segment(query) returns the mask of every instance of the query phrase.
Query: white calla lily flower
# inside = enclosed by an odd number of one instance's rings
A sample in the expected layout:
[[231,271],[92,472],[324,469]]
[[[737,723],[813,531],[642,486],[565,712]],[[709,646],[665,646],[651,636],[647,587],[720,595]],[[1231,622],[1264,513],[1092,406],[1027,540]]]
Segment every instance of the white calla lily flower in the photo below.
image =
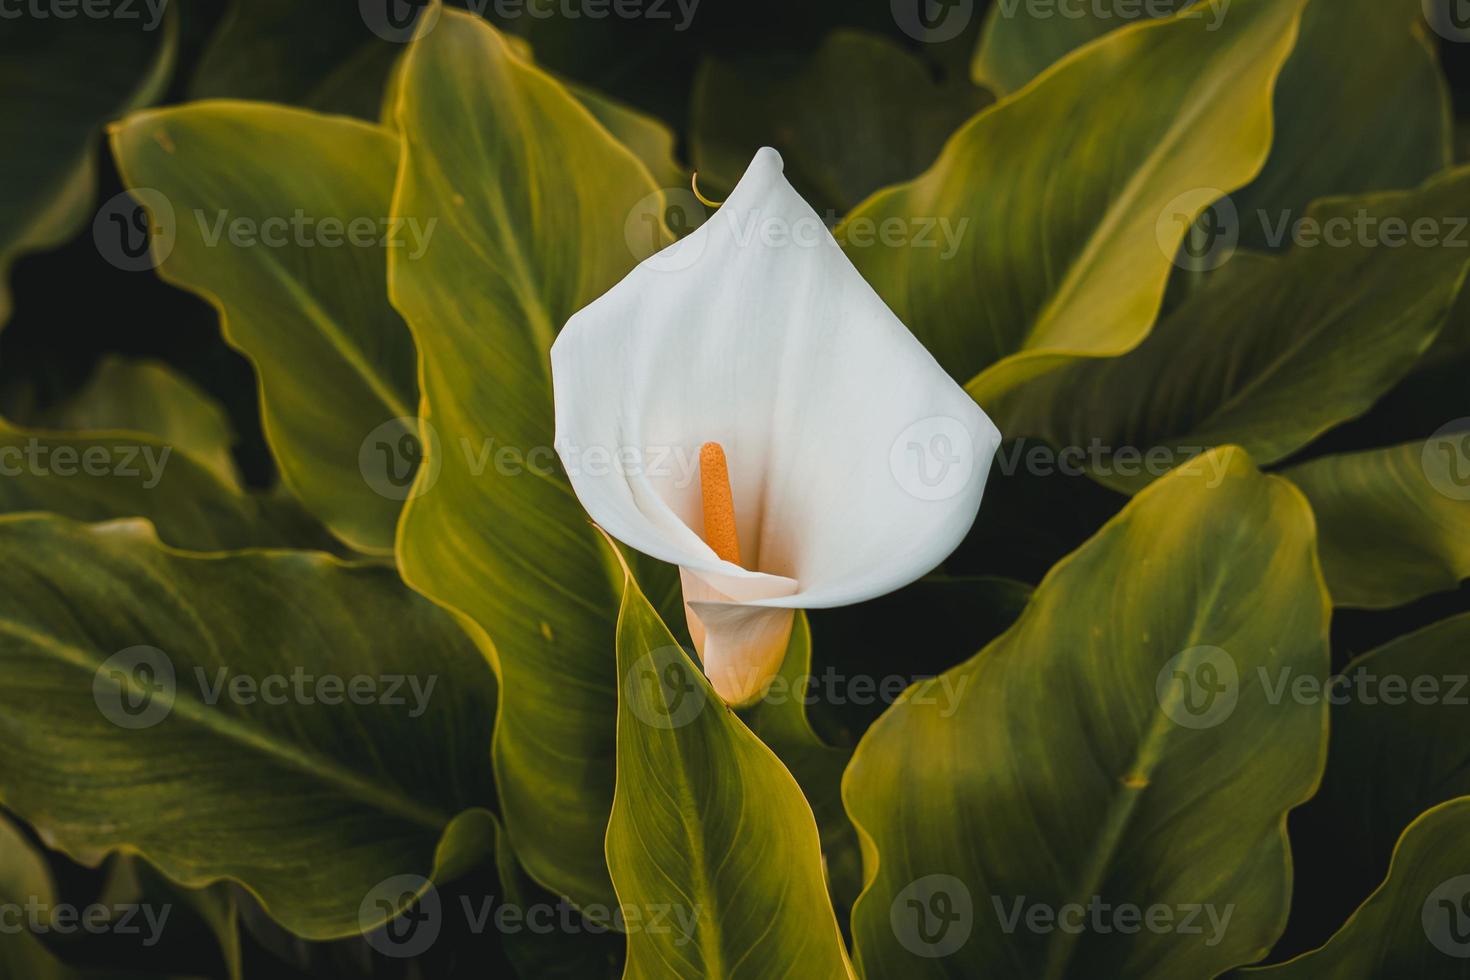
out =
[[761,696],[781,666],[796,609],[844,606],[894,591],[932,570],[961,542],[976,516],[990,465],[1001,438],[994,424],[894,315],[849,262],[821,220],[784,178],[780,155],[764,147],[720,210],[685,239],[644,261],[612,289],[571,318],[551,349],[558,449],[577,495],[593,520],[623,544],[680,567],[689,628],[713,688],[730,704],[747,703]]

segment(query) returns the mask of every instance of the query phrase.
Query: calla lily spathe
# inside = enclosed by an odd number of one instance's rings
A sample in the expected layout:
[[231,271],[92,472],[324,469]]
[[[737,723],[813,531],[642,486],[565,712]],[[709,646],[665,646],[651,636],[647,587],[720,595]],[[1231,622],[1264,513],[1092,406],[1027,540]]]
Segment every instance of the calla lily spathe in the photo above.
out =
[[[777,151],[761,149],[726,202],[697,231],[640,264],[615,287],[572,317],[551,349],[558,449],[582,506],[610,535],[636,550],[680,566],[689,628],[714,689],[730,704],[757,699],[780,668],[796,609],[841,606],[889,593],[932,570],[958,545],[974,521],[1000,435],[995,426],[894,315],[850,263],[819,218],[785,180]],[[725,450],[740,563],[723,560],[707,542],[702,482],[687,464],[710,442]]]

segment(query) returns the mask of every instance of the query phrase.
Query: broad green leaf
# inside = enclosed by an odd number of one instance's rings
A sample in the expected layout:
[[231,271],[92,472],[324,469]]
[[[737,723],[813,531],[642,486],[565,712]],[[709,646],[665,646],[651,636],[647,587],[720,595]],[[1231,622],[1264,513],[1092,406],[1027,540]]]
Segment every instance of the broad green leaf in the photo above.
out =
[[113,851],[139,852],[173,880],[189,888],[233,878],[252,891],[279,922],[305,938],[350,936],[380,924],[413,888],[374,890],[396,876],[451,877],[475,859],[479,807],[492,799],[488,760],[495,688],[490,670],[452,616],[405,589],[391,568],[348,565],[321,554],[265,551],[202,557],[166,548],[139,521],[83,526],[58,518],[0,519],[0,666],[10,680],[0,691],[0,729],[8,750],[0,757],[0,799],[77,860],[92,862]]
[[[1450,163],[1450,99],[1422,21],[1421,0],[1311,0],[1303,15],[1300,35],[1276,86],[1274,139],[1270,155],[1260,177],[1232,197],[1229,207],[1240,241],[1255,247],[1283,247],[1291,242],[1287,231],[1311,201],[1325,196],[1414,187]],[[1014,92],[1070,51],[1136,20],[1189,6],[1187,0],[1167,0],[1129,5],[1117,2],[1063,5],[1033,0],[999,0],[991,7],[973,68],[977,81],[1001,93]],[[1235,14],[1233,0],[1200,0],[1188,14],[1202,19],[1207,29],[1218,30]],[[1344,50],[1355,52],[1352,72],[1336,71]]]
[[276,106],[229,102],[208,102],[132,115],[112,131],[113,149],[128,186],[161,192],[174,217],[154,213],[154,221],[174,229],[170,254],[159,255],[161,238],[153,243],[163,277],[203,296],[219,309],[225,338],[253,361],[260,379],[264,428],[287,486],[340,538],[362,552],[385,552],[392,547],[395,524],[417,460],[415,355],[411,335],[388,301],[385,279],[388,254],[422,255],[438,229],[411,212],[395,223],[387,216],[397,157],[397,140],[390,132],[364,123]]
[[302,530],[282,520],[284,508],[261,496],[248,495],[175,446],[143,433],[113,432],[66,433],[22,428],[0,421],[0,515],[43,510],[86,522],[138,516],[155,523],[160,539],[175,547],[204,551],[257,547],[284,547],[304,540]]
[[[1278,239],[1284,221],[1298,221],[1311,202],[1321,197],[1416,187],[1451,164],[1450,96],[1422,20],[1423,0],[1311,0],[1302,18],[1300,38],[1278,81],[1274,106],[1276,123],[1271,154],[1259,178],[1233,197],[1243,243],[1260,247],[1287,248],[1292,238]],[[1355,51],[1352,72],[1335,71],[1345,50]]]
[[709,58],[701,66],[694,84],[691,146],[702,187],[729,189],[738,181],[757,149],[770,144],[782,153],[788,177],[815,207],[831,209],[833,220],[880,187],[914,177],[933,162],[946,138],[990,100],[988,94],[967,84],[946,85],[935,82],[931,71],[916,57],[885,37],[842,29],[829,35],[808,62],[792,64],[767,57],[730,61]]
[[11,315],[10,266],[20,254],[57,247],[75,235],[92,215],[97,179],[97,141],[106,122],[160,96],[173,71],[178,32],[177,13],[161,5],[132,4],[133,17],[59,16],[27,16],[18,8],[6,16],[0,36],[0,89],[9,94],[0,110],[0,143],[7,147],[5,177],[0,193],[0,326]]
[[656,217],[662,208],[647,170],[553,79],[515,54],[494,28],[471,16],[445,10],[434,30],[413,45],[400,70],[396,119],[405,144],[393,212],[440,221],[432,245],[417,262],[395,252],[389,265],[392,299],[413,329],[422,360],[423,414],[437,436],[402,519],[398,563],[411,586],[482,626],[504,693],[495,740],[496,782],[516,856],[535,880],[582,903],[614,904],[601,844],[612,799],[616,682],[611,649],[621,576],[557,467],[548,351],[555,333],[572,313],[615,283],[636,261],[623,233],[641,206]]
[[186,378],[159,362],[133,362],[107,355],[88,384],[69,400],[38,409],[31,395],[12,399],[9,416],[44,429],[0,424],[0,514],[44,510],[85,522],[140,516],[153,522],[163,542],[199,552],[250,547],[294,547],[337,552],[343,547],[291,497],[278,487],[266,492],[242,491],[229,448],[233,435],[223,408]]
[[[302,4],[295,0],[235,0],[208,46],[189,88],[191,99],[236,98],[291,104],[326,112],[340,112],[375,121],[393,101],[390,82],[411,30],[385,14],[409,12],[407,3],[395,10],[390,0],[367,7],[350,3]],[[571,91],[603,125],[645,162],[661,187],[683,186],[688,179],[674,159],[675,134],[663,123],[590,88],[568,84]],[[530,44],[519,38],[507,38],[526,58],[531,58]]]
[[977,116],[948,142],[935,165],[913,182],[881,191],[858,207],[838,229],[849,256],[891,308],[983,406],[1022,383],[1080,358],[1116,356],[1138,344],[1149,331],[1160,305],[1178,245],[1191,222],[1220,194],[1242,186],[1258,172],[1271,143],[1271,87],[1294,39],[1302,0],[1233,0],[1229,17],[1213,32],[1205,19],[1183,16],[1126,28],[1076,54],[1024,91]]
[[610,133],[644,163],[653,179],[662,188],[683,188],[687,182],[687,173],[677,161],[675,153],[676,134],[665,123],[590,88],[568,84],[568,90]]
[[1374,980],[1399,977],[1420,980],[1456,980],[1465,976],[1465,959],[1470,953],[1470,823],[1470,798],[1462,797],[1428,810],[1409,825],[1399,840],[1386,880],[1325,946],[1277,966],[1241,972],[1238,976],[1274,980]]
[[1344,921],[1387,874],[1393,850],[1403,830],[1424,810],[1470,793],[1470,732],[1464,722],[1470,696],[1465,651],[1470,643],[1470,614],[1462,614],[1396,639],[1353,660],[1324,688],[1282,672],[1271,680],[1283,697],[1325,700],[1331,704],[1332,726],[1326,770],[1319,793],[1292,820],[1298,889],[1305,894],[1293,914],[1310,923],[1319,942]]
[[[1282,669],[1321,679],[1327,671],[1327,598],[1316,565],[1311,516],[1301,496],[1282,479],[1258,475],[1243,452],[1231,446],[1177,470],[1138,496],[1088,543],[1052,569],[1015,626],[966,663],[912,689],[863,737],[843,782],[844,801],[864,840],[866,888],[853,913],[853,932],[860,967],[868,977],[1206,977],[1265,955],[1283,926],[1291,886],[1284,815],[1310,795],[1321,772],[1326,739],[1326,706],[1270,701],[1258,672]],[[1199,930],[1115,927],[1119,906],[1166,910],[1175,924],[1193,905]]]
[[1320,530],[1320,551],[1324,573],[1336,605],[1380,609],[1404,604],[1430,593],[1455,589],[1463,579],[1470,578],[1470,432],[1442,432],[1426,441],[1355,453],[1326,456],[1286,470],[1283,474],[1298,485],[1312,504]]
[[[1194,0],[1154,0],[1146,4],[1093,3],[1039,2],[1035,0],[997,0],[988,10],[971,70],[974,81],[1000,95],[1013,94],[1067,54],[1111,32],[1146,18],[1170,15],[1191,5]],[[1228,14],[1229,0],[1204,0],[1195,14],[1215,23]]]
[[817,733],[808,717],[807,701],[814,698],[811,628],[805,613],[798,613],[781,670],[761,699],[741,713],[742,720],[757,737],[776,754],[797,781],[816,818],[820,834],[822,856],[837,915],[844,920],[861,887],[861,861],[857,837],[841,802],[841,779],[851,755],[851,749],[827,744]]
[[17,419],[30,426],[58,430],[87,431],[130,431],[148,434],[184,453],[189,454],[227,486],[238,486],[239,478],[230,449],[236,437],[222,407],[186,377],[159,361],[133,361],[114,355],[104,356],[86,385],[65,402],[39,412],[30,413]]
[[792,975],[795,970],[805,979],[853,977],[823,878],[819,829],[796,781],[772,752],[722,702],[625,570],[626,587],[617,630],[617,670],[621,681],[617,725],[617,789],[606,839],[608,862],[624,914],[672,910],[669,929],[635,928],[630,918],[626,978],[698,977],[731,980]]
[[[1103,483],[1125,492],[1136,490],[1203,447],[1238,443],[1262,464],[1281,460],[1333,426],[1361,414],[1411,370],[1440,331],[1460,289],[1470,257],[1462,210],[1470,189],[1470,169],[1439,177],[1417,191],[1317,202],[1307,216],[1321,230],[1316,239],[1277,259],[1244,252],[1235,256],[1164,317],[1138,348],[1118,358],[1080,361],[1003,398],[996,408],[997,421],[1007,433],[1041,436],[1062,447],[1103,447],[1086,465]],[[1157,465],[1142,466],[1139,460],[1157,452]]]

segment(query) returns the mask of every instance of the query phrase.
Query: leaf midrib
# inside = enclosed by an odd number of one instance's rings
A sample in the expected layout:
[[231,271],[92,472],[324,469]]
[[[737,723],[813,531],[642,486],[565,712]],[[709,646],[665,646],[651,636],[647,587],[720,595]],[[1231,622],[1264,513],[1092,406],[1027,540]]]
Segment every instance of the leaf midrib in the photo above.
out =
[[359,377],[371,392],[392,414],[391,418],[414,418],[416,414],[383,377],[381,372],[368,361],[360,346],[350,339],[334,317],[319,304],[308,290],[303,287],[267,249],[261,265],[298,304],[303,313],[333,349]]
[[[1145,790],[1150,786],[1152,770],[1162,756],[1164,747],[1177,727],[1168,716],[1162,703],[1155,699],[1150,727],[1135,749],[1132,761],[1123,776],[1144,775],[1150,783],[1136,790],[1118,784],[1122,792],[1116,792],[1108,802],[1101,833],[1082,877],[1080,893],[1084,906],[1098,892]],[[1081,935],[1062,930],[1056,942],[1049,946],[1043,980],[1057,980],[1065,976]],[[1202,602],[1196,605],[1197,612],[1187,638],[1180,649],[1188,650],[1200,645],[1200,625],[1207,611],[1213,608],[1222,591],[1226,573],[1222,566],[1218,566]]]

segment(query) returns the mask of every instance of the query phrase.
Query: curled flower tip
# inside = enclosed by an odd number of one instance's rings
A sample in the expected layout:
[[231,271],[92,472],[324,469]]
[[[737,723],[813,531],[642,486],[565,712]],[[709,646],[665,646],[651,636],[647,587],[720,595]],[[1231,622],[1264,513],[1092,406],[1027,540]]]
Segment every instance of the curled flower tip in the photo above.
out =
[[705,442],[700,451],[700,467],[705,541],[721,560],[740,565],[740,552],[735,520],[735,513],[726,457],[721,445],[716,442]]
[[722,201],[713,201],[702,194],[697,183],[698,171],[696,170],[692,172],[691,181],[691,187],[696,198],[707,207],[716,208],[720,207],[724,202]]

